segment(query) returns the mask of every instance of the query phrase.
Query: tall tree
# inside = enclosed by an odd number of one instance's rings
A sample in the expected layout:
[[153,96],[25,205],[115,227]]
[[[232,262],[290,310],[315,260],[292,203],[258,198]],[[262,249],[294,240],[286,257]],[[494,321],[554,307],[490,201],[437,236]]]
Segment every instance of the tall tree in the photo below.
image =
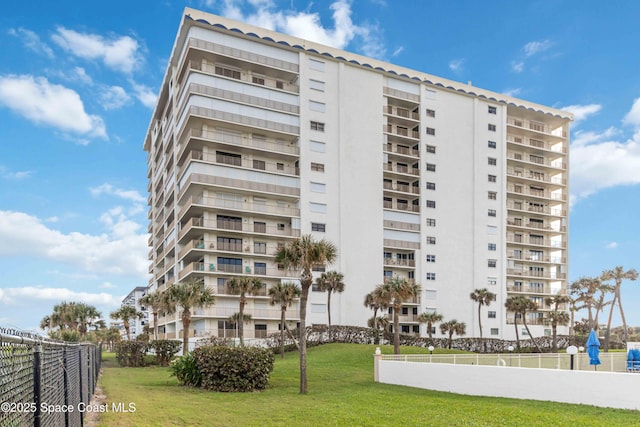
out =
[[432,340],[432,330],[434,324],[443,320],[443,315],[434,311],[432,312],[425,312],[419,315],[418,318],[418,323],[426,323],[428,336]]
[[[260,291],[264,286],[258,278],[247,276],[242,276],[238,277],[235,277],[227,282],[228,288],[232,294],[236,294],[240,296],[239,301],[239,319],[244,319],[244,311],[247,300],[247,295],[253,295]],[[238,333],[240,340],[240,346],[244,347],[244,321],[238,321]]]
[[612,314],[615,304],[618,304],[620,314],[623,325],[624,337],[625,341],[629,341],[628,330],[621,299],[621,285],[623,280],[629,280],[634,281],[638,279],[638,272],[634,269],[626,270],[625,272],[623,266],[617,266],[613,269],[603,271],[601,278],[605,281],[613,280],[615,284],[614,287],[614,298],[612,303],[608,321],[604,347],[605,351],[608,351]]
[[452,320],[440,324],[440,329],[443,334],[448,333],[448,348],[451,349],[452,347],[452,343],[453,335],[456,334],[461,336],[466,334],[466,324],[463,322],[459,322],[453,318]]
[[130,321],[136,318],[141,319],[143,318],[143,313],[137,310],[134,306],[127,305],[123,305],[117,310],[113,311],[110,315],[111,318],[115,320],[122,320],[126,333],[128,340],[131,340],[130,331]]
[[269,289],[269,295],[271,299],[270,301],[271,305],[279,305],[281,312],[280,330],[281,332],[280,344],[281,358],[284,359],[285,355],[285,348],[284,344],[285,342],[284,335],[286,327],[286,311],[296,300],[300,298],[301,290],[299,286],[292,282],[280,282]]
[[182,311],[180,315],[183,328],[183,356],[189,352],[188,346],[189,340],[189,330],[192,314],[190,309],[200,307],[205,308],[215,303],[215,296],[210,288],[206,287],[204,282],[193,280],[172,285],[164,292],[167,313],[172,314],[180,307]]
[[365,295],[364,305],[374,311],[374,315],[372,319],[372,326],[376,333],[375,340],[375,344],[379,344],[379,326],[378,324],[380,319],[377,315],[378,311],[386,310],[389,306],[389,302],[385,295],[380,294],[380,288],[376,287],[373,291]]
[[582,277],[570,284],[570,292],[575,298],[577,303],[581,304],[581,308],[587,308],[589,327],[597,330],[598,326],[595,322],[594,310],[596,303],[595,296],[602,285],[602,280],[598,277]]
[[523,296],[513,296],[506,299],[505,306],[508,311],[512,311],[514,314],[514,320],[518,351],[520,351],[520,345],[517,324],[518,317],[520,317],[530,338],[535,346],[538,352],[542,352],[539,346],[533,337],[528,326],[526,319],[528,311],[534,311],[538,308],[536,303],[532,300]]
[[74,341],[78,341],[84,338],[89,329],[98,325],[102,314],[93,306],[87,304],[75,302],[66,302],[64,301],[53,306],[53,312],[42,319],[40,323],[40,328],[48,330],[50,336],[60,338],[68,337]]
[[557,351],[557,326],[559,325],[564,326],[568,324],[570,319],[566,309],[560,310],[561,305],[569,303],[570,300],[569,296],[558,294],[556,296],[545,298],[545,304],[553,307],[549,313],[547,318],[552,328],[552,350],[555,354]]
[[394,354],[400,354],[399,325],[399,315],[403,304],[419,295],[421,291],[421,287],[413,281],[397,276],[393,276],[380,285],[378,291],[383,299],[389,301],[389,305],[393,310],[393,322],[394,344]]
[[483,340],[482,326],[481,317],[481,309],[484,305],[488,306],[496,299],[496,295],[488,290],[487,288],[482,288],[480,289],[476,289],[470,294],[470,298],[474,301],[478,303],[478,317],[479,325],[480,339],[484,344],[484,350],[486,353],[486,344]]
[[308,390],[307,380],[306,323],[306,315],[308,296],[310,288],[313,282],[312,269],[314,266],[330,264],[337,258],[337,249],[334,244],[324,239],[316,242],[311,235],[305,235],[288,243],[277,251],[275,258],[276,263],[284,265],[285,268],[300,272],[301,293],[300,302],[300,323],[299,334],[300,356],[300,394],[306,394]]
[[148,293],[141,298],[140,297],[139,303],[144,306],[151,309],[150,311],[152,312],[154,325],[154,339],[157,340],[158,338],[158,315],[160,311],[164,309],[165,305],[165,299],[164,295],[160,292],[159,291]]
[[316,279],[316,284],[319,290],[323,292],[327,291],[327,307],[329,332],[331,336],[331,295],[333,292],[337,293],[341,293],[345,290],[344,275],[335,271],[331,271],[322,273],[320,277]]

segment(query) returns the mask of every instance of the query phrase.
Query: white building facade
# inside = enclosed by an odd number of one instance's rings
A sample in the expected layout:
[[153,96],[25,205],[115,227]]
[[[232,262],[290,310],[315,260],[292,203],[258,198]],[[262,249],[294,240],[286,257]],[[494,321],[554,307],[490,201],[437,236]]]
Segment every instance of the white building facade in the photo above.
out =
[[[325,268],[345,274],[346,291],[332,296],[332,324],[364,326],[373,313],[363,305],[365,295],[393,274],[417,281],[424,289],[417,299],[406,303],[400,316],[402,332],[426,335],[426,327],[417,322],[418,314],[432,310],[467,324],[467,336],[478,336],[477,304],[469,298],[474,289],[486,288],[497,295],[496,301],[481,311],[484,337],[514,339],[513,315],[503,307],[508,296],[523,295],[536,301],[539,309],[526,316],[534,337],[550,333],[545,298],[567,290],[568,245],[568,158],[570,113],[539,105],[191,9],[186,8],[144,146],[148,154],[151,290],[162,291],[176,281],[201,280],[217,294],[216,305],[194,312],[189,336],[226,336],[232,333],[228,318],[238,311],[238,297],[229,293],[224,282],[237,275],[258,276],[265,285],[262,292],[250,297],[246,310],[253,318],[245,328],[245,338],[260,338],[279,330],[280,309],[269,304],[268,289],[278,282],[295,280],[296,275],[273,262],[278,247],[306,233],[333,242],[339,247],[337,262]],[[307,323],[327,323],[326,293],[310,292]],[[158,319],[163,338],[180,338],[184,332],[176,314]],[[294,304],[287,312],[287,320],[298,320],[298,306]]]
[[[136,317],[129,319],[130,331],[131,340],[135,340],[138,335],[143,334],[145,325],[149,325],[149,313],[147,307],[140,304],[140,299],[148,293],[148,288],[139,286],[134,288],[122,301],[122,305],[134,307],[137,311],[143,314],[142,318]],[[121,335],[126,339],[126,332],[122,323],[119,323],[121,330]]]

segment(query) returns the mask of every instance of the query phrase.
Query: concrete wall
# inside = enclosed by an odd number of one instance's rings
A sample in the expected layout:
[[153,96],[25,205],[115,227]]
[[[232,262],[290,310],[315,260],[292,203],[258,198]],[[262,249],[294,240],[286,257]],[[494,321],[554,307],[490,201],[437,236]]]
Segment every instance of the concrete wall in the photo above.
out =
[[574,371],[542,369],[424,363],[415,363],[381,360],[376,368],[377,380],[382,383],[408,386],[432,390],[469,395],[514,398],[590,405],[615,408],[640,410],[640,400],[638,396],[640,389],[640,374],[627,373]]

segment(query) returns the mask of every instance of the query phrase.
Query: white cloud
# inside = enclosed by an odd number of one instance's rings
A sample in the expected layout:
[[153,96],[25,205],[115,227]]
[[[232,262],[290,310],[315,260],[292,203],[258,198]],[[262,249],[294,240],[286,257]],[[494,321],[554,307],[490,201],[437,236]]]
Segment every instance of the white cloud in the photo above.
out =
[[33,171],[12,171],[3,166],[0,165],[0,177],[10,180],[20,180],[28,178],[33,174]]
[[524,69],[524,61],[513,61],[512,64],[512,70],[517,73],[521,73]]
[[124,190],[113,186],[110,184],[106,183],[96,187],[90,188],[91,195],[98,196],[104,194],[116,196],[133,202],[142,203],[146,202],[146,198],[141,195],[138,191],[134,190]]
[[104,88],[100,95],[101,103],[104,109],[109,110],[118,109],[130,103],[131,98],[122,87],[118,86],[109,86]]
[[507,89],[502,92],[504,95],[512,97],[518,96],[521,92],[521,88],[515,88],[511,89]]
[[128,36],[106,38],[101,35],[82,33],[67,29],[63,27],[57,27],[57,33],[52,36],[53,41],[62,48],[76,56],[86,59],[93,60],[101,60],[108,67],[128,74],[138,68],[142,61],[142,58],[140,54],[138,42],[134,39]]
[[107,139],[106,128],[101,117],[94,115],[90,115],[85,112],[84,105],[78,93],[73,90],[60,85],[50,83],[46,78],[27,75],[0,76],[0,103],[6,106],[34,123],[52,126],[66,132],[70,132],[88,137],[98,137]]
[[147,280],[148,276],[147,245],[148,234],[135,234],[139,226],[134,226],[122,214],[108,224],[109,233],[94,235],[75,232],[65,233],[49,228],[40,219],[22,212],[0,211],[0,256],[18,256],[23,255],[55,261],[75,266],[85,272],[117,275]]
[[13,36],[20,38],[24,46],[36,53],[41,54],[50,58],[54,58],[54,53],[52,49],[44,42],[40,38],[35,32],[23,28],[19,28],[15,29],[11,28],[8,33]]
[[602,106],[598,104],[589,104],[585,105],[571,105],[559,108],[563,110],[571,112],[574,116],[574,125],[592,115],[597,113],[601,110]]
[[553,44],[550,40],[546,40],[542,41],[533,41],[526,44],[523,48],[526,57],[529,57],[541,52],[548,50]]
[[455,60],[451,60],[448,65],[450,70],[451,70],[456,73],[458,73],[462,71],[462,67],[464,63],[465,59],[457,59]]
[[92,84],[93,82],[91,78],[86,72],[84,68],[80,67],[74,67],[73,69],[72,78],[77,81],[79,81],[86,84]]
[[605,246],[606,249],[614,249],[618,247],[618,243],[614,241],[607,244]]
[[44,300],[56,302],[65,301],[72,301],[95,305],[119,306],[121,298],[107,293],[100,293],[80,292],[65,288],[52,288],[29,286],[17,288],[8,288],[0,289],[0,303],[10,305],[14,303],[18,300],[32,299],[39,300]]
[[635,99],[631,109],[625,116],[623,120],[624,123],[631,125],[637,128],[640,128],[640,98]]
[[391,56],[394,57],[398,55],[404,51],[404,47],[402,46],[397,48],[393,51],[393,52]]
[[254,25],[337,48],[344,49],[352,43],[357,43],[357,48],[365,55],[378,58],[385,56],[386,50],[379,37],[382,30],[375,25],[367,24],[355,24],[351,18],[352,11],[350,2],[346,0],[336,0],[329,6],[332,11],[333,28],[327,28],[323,26],[319,14],[303,11],[277,9],[276,5],[270,0],[248,0],[249,5],[255,9],[254,13],[244,14],[242,10],[243,1],[224,0],[222,8],[222,15],[228,18],[242,21]]
[[142,104],[149,108],[154,108],[156,103],[157,97],[156,93],[152,89],[147,86],[140,84],[134,83],[136,82],[130,81],[132,86],[136,97]]

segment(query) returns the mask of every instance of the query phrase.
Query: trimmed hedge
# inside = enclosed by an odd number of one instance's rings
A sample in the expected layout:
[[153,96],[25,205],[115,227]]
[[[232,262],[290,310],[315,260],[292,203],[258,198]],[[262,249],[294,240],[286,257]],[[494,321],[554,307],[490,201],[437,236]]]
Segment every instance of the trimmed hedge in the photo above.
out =
[[116,360],[121,367],[140,367],[145,366],[144,359],[147,349],[147,343],[142,341],[122,341],[116,344]]
[[253,347],[237,347],[213,346],[209,345],[197,348],[193,352],[194,361],[201,375],[201,387],[206,389],[224,392],[246,392],[267,389],[269,382],[269,374],[273,369],[275,357],[272,350]]
[[160,366],[169,366],[169,364],[174,355],[178,353],[180,349],[181,343],[180,341],[170,340],[152,340],[149,344],[149,348],[155,351],[156,360],[156,364]]

